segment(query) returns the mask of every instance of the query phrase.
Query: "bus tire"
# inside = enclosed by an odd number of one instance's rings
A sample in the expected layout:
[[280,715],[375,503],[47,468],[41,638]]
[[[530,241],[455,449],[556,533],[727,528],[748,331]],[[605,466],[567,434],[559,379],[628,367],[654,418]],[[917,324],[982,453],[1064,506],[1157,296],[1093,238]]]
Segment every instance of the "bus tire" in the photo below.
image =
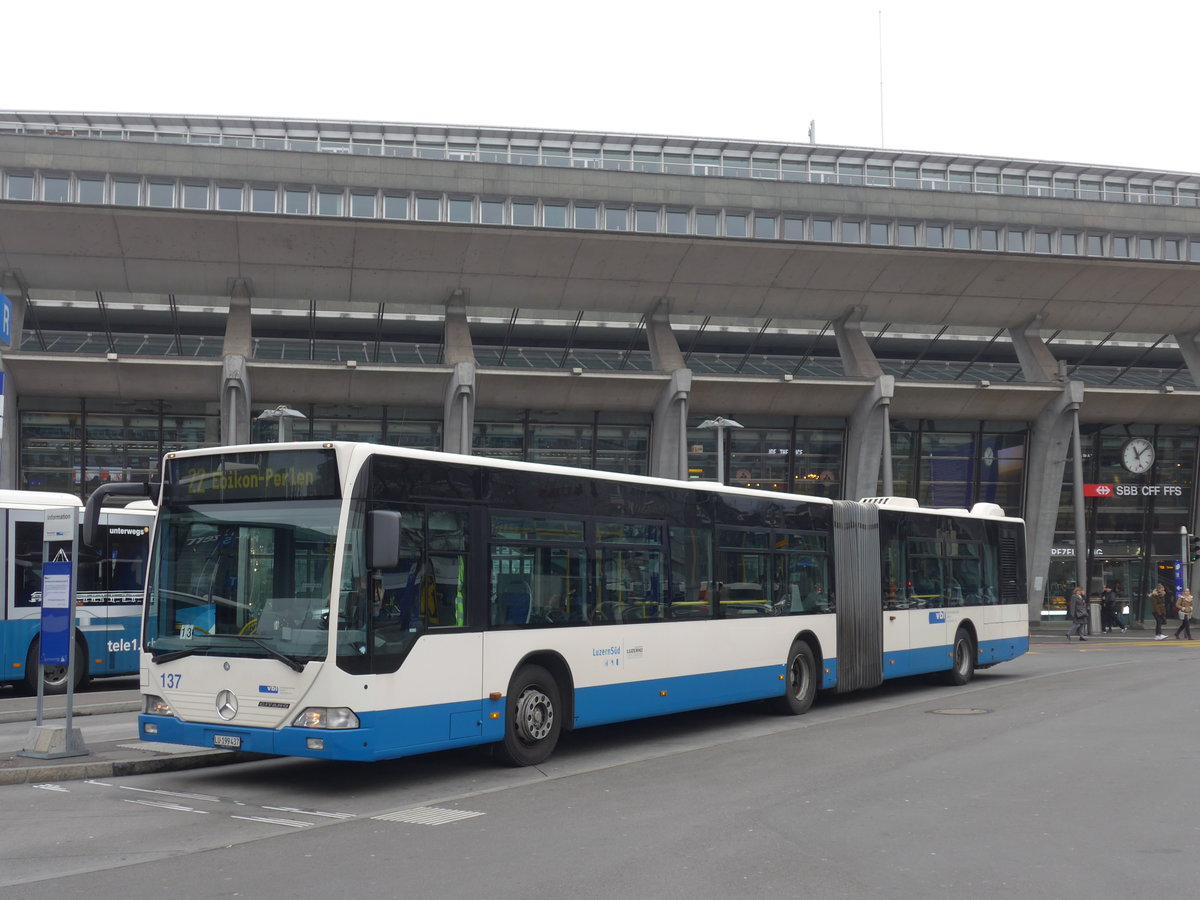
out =
[[[45,696],[66,694],[68,683],[68,666],[46,666],[43,677],[43,689]],[[29,693],[36,694],[38,690],[37,678],[42,669],[39,665],[40,645],[40,635],[31,642],[26,662],[25,675],[25,687]],[[84,680],[87,668],[87,654],[82,641],[76,635],[75,642],[75,673],[74,688],[78,689]]]
[[817,689],[817,668],[814,654],[810,646],[802,641],[796,641],[790,649],[786,666],[785,680],[786,684],[784,696],[776,699],[776,706],[779,712],[786,715],[800,715],[808,711],[812,705]]
[[960,686],[968,684],[974,675],[976,653],[974,643],[968,631],[963,628],[957,628],[952,649],[952,667],[944,673],[945,683],[951,686]]
[[520,767],[536,765],[546,760],[554,750],[561,732],[563,709],[558,686],[552,675],[540,665],[526,665],[518,669],[511,680],[506,700],[505,738],[496,745],[496,756],[504,764]]

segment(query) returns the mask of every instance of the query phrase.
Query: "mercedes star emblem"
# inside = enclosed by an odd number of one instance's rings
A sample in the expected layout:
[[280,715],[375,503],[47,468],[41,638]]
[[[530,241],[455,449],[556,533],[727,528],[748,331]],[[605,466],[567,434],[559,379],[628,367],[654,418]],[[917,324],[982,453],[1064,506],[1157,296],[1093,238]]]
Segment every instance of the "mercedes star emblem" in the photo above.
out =
[[230,690],[223,690],[216,696],[216,709],[220,717],[225,720],[230,720],[234,718],[237,713],[238,707],[238,702],[236,696]]

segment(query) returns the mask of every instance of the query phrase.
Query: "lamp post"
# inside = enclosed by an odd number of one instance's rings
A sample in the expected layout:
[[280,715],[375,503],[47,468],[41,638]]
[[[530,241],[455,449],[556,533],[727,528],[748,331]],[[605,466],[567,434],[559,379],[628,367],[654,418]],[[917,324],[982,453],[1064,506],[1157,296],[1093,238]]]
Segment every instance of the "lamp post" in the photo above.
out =
[[307,418],[303,413],[284,404],[280,405],[272,409],[265,409],[257,418],[261,420],[278,419],[278,426],[277,441],[282,442],[287,442],[291,440],[293,427],[295,420]]
[[704,421],[697,427],[701,429],[714,429],[716,433],[717,475],[717,481],[721,484],[725,484],[724,465],[724,442],[723,435],[725,430],[729,428],[744,428],[739,422],[727,417],[718,416]]

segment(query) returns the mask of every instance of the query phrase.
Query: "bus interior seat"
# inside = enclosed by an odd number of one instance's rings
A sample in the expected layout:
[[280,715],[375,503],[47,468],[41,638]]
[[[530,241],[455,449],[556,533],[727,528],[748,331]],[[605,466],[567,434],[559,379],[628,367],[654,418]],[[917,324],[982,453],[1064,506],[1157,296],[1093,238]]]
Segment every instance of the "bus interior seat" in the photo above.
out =
[[507,589],[499,594],[498,601],[501,624],[524,624],[529,622],[531,610],[531,593],[530,586],[524,582],[510,584]]

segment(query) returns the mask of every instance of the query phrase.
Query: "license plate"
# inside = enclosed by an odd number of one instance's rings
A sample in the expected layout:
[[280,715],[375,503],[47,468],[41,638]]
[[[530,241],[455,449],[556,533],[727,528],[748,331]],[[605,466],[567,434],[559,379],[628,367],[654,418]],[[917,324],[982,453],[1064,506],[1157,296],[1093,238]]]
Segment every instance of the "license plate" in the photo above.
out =
[[223,735],[218,734],[213,736],[213,743],[214,747],[218,747],[232,749],[238,749],[241,745],[241,736]]

